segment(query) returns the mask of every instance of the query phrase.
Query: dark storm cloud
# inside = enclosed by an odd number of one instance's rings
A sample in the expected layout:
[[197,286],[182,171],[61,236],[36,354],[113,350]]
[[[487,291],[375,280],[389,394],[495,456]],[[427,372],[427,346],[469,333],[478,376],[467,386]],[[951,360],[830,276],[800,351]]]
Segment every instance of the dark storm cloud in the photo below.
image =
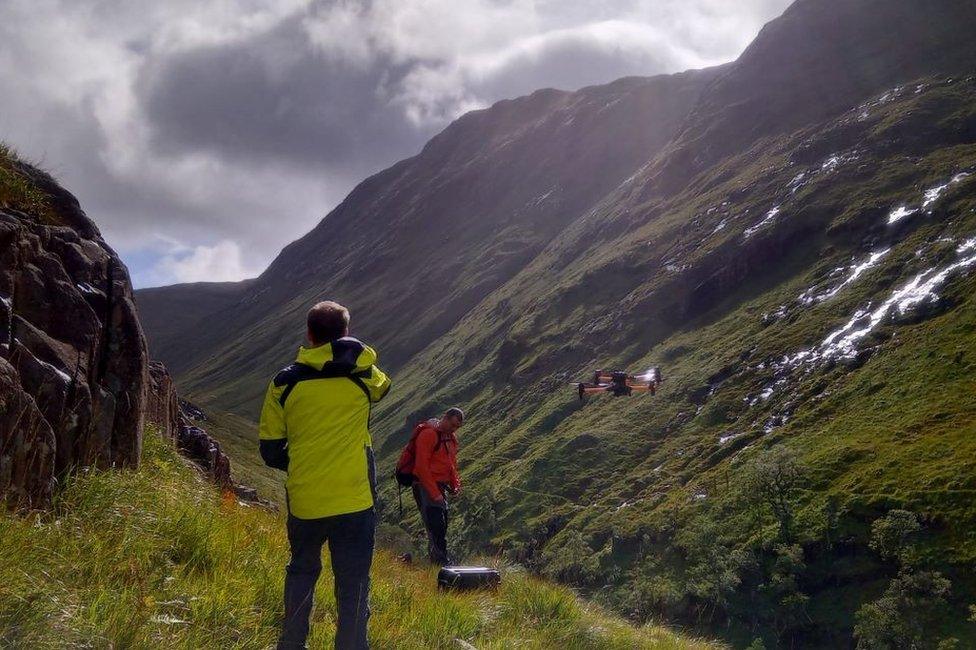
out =
[[371,172],[415,150],[431,133],[408,123],[401,108],[390,104],[382,91],[387,84],[400,81],[407,69],[379,59],[365,68],[327,57],[315,50],[298,18],[291,18],[268,33],[246,42],[201,48],[148,62],[137,91],[152,130],[152,146],[163,155],[177,155],[186,151],[209,151],[233,159],[258,159],[269,157],[347,174]]
[[[271,158],[324,168],[326,172],[365,174],[417,151],[425,141],[464,108],[529,93],[544,86],[571,89],[636,74],[654,74],[699,62],[665,42],[654,42],[652,35],[620,23],[599,29],[558,30],[543,38],[531,38],[509,50],[462,62],[446,58],[392,60],[389,47],[371,44],[365,53],[354,59],[322,51],[311,41],[304,18],[317,15],[313,8],[307,14],[288,17],[268,32],[242,42],[200,48],[146,61],[136,90],[152,131],[153,149],[166,156],[191,151],[206,151],[237,159]],[[371,19],[365,11],[357,13],[364,23]]]

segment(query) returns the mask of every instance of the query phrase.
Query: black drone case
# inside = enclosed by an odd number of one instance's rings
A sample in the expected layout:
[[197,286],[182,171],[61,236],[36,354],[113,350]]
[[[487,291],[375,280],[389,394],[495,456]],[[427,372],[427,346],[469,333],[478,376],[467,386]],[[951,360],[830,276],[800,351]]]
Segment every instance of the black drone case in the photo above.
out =
[[440,569],[438,576],[438,585],[439,589],[461,590],[484,589],[495,589],[500,583],[500,573],[495,569],[484,567],[450,566],[446,566]]

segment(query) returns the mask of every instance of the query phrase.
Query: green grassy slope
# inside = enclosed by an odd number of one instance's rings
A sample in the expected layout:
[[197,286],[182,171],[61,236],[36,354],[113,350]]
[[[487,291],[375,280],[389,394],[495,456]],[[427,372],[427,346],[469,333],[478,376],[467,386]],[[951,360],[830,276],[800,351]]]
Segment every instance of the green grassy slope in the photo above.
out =
[[[73,478],[60,495],[52,513],[0,514],[0,646],[11,649],[80,647],[101,648],[269,648],[274,644],[287,550],[283,521],[265,511],[240,505],[231,497],[221,496],[156,435],[147,435],[142,469],[137,472],[92,472]],[[375,648],[458,648],[466,642],[480,648],[592,648],[703,649],[718,646],[693,640],[658,627],[633,627],[579,600],[571,592],[510,571],[499,592],[449,596],[431,588],[437,579],[431,569],[403,566],[381,551],[375,559],[370,637]],[[320,586],[310,642],[314,648],[331,645],[335,611],[327,572]]]
[[[608,602],[633,613],[666,613],[735,628],[732,638],[745,639],[759,628],[771,643],[784,628],[795,643],[834,645],[848,639],[856,608],[879,594],[893,568],[866,549],[870,523],[895,506],[920,513],[928,526],[921,544],[927,560],[955,578],[954,605],[961,613],[973,598],[973,434],[976,430],[976,327],[976,264],[966,265],[976,233],[976,176],[959,177],[926,210],[888,226],[889,213],[901,205],[919,207],[928,191],[976,169],[970,128],[976,121],[976,84],[940,78],[920,80],[816,128],[768,141],[709,175],[693,180],[689,192],[651,207],[659,217],[599,247],[577,253],[579,242],[593,239],[585,229],[557,240],[530,267],[397,375],[397,391],[374,420],[381,431],[396,433],[380,443],[381,462],[390,463],[404,437],[402,412],[433,412],[457,402],[471,413],[461,456],[469,483],[483,488],[498,518],[488,535],[495,546],[551,575],[591,588]],[[595,366],[639,369],[662,364],[668,380],[658,396],[576,403],[566,382],[584,378]],[[750,478],[772,450],[784,450],[803,475],[788,501],[795,528],[789,541],[782,539],[771,509],[753,493]],[[931,293],[903,312],[895,308],[856,344],[850,357],[825,353],[823,342],[852,319],[863,328],[869,319],[856,313],[876,309],[901,289],[931,280],[950,267]],[[801,547],[803,561],[794,576],[808,604],[787,626],[782,602],[754,599],[769,579],[775,546],[787,541]],[[593,214],[592,229],[626,217],[628,206],[616,202]],[[972,640],[974,631],[961,615],[946,620],[950,633]],[[887,249],[876,264],[849,281],[854,267]],[[822,361],[786,362],[804,350],[818,351]],[[746,236],[778,204],[782,215]],[[724,584],[706,576],[725,571]]]

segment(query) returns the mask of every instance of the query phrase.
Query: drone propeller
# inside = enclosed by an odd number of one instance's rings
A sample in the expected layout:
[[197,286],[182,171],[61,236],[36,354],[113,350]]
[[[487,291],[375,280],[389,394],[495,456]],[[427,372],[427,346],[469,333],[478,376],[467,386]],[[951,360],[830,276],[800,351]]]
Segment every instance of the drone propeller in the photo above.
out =
[[640,381],[645,381],[653,383],[660,383],[662,380],[660,368],[656,367],[652,367],[644,374],[635,376],[634,379]]

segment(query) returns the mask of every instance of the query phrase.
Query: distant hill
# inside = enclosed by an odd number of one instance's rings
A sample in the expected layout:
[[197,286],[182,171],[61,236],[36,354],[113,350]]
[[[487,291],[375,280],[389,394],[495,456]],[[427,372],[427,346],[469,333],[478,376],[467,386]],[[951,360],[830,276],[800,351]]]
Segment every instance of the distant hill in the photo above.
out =
[[[209,317],[215,312],[235,303],[247,289],[249,282],[201,282],[143,289],[137,292],[138,298],[139,315],[154,353],[171,360],[174,364],[187,364],[199,351],[196,332],[205,332],[215,325]],[[173,368],[174,374],[186,369],[184,365],[178,365]]]
[[[310,302],[328,295],[352,307],[355,333],[375,343],[394,376],[394,390],[373,418],[378,457],[388,466],[407,434],[405,423],[458,403],[470,413],[461,456],[466,480],[485,507],[484,544],[536,569],[578,586],[636,617],[666,616],[709,625],[743,646],[759,635],[770,645],[836,647],[850,643],[862,610],[860,633],[914,615],[930,641],[953,637],[976,644],[965,608],[976,599],[973,497],[976,456],[976,357],[976,77],[976,5],[960,0],[920,4],[906,0],[801,0],[769,24],[736,62],[714,69],[646,79],[628,79],[571,93],[547,90],[464,116],[431,141],[419,155],[366,180],[310,233],[290,246],[237,299],[214,310],[204,344],[172,353],[195,400],[254,419],[265,382],[301,340],[303,313]],[[577,402],[568,382],[587,378],[597,366],[641,370],[662,365],[666,380],[659,395]],[[954,583],[946,615],[930,617],[890,595],[909,571],[940,571]],[[872,526],[884,529],[891,510],[910,510],[922,528],[901,539],[915,559],[911,567],[869,546]]]

